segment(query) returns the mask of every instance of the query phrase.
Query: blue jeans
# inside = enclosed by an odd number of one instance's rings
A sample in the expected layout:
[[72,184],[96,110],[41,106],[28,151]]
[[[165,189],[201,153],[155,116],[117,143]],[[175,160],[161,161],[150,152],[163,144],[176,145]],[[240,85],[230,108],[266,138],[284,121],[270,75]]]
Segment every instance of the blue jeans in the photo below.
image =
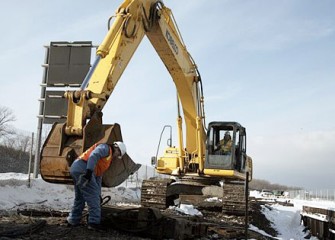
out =
[[91,180],[88,183],[83,176],[86,171],[86,162],[82,160],[77,160],[71,165],[70,173],[74,181],[75,186],[75,197],[73,206],[70,214],[67,220],[70,224],[75,225],[79,224],[81,220],[82,216],[82,212],[85,206],[85,202],[87,203],[88,207],[89,214],[88,221],[89,224],[100,224],[101,218],[101,213],[100,200],[101,190],[102,176],[98,177],[93,173]]

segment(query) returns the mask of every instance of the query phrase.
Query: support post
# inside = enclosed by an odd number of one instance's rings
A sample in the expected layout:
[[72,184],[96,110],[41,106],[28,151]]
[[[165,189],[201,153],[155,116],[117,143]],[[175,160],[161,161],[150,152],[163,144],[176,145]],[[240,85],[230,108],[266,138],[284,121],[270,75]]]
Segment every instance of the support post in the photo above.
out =
[[40,97],[41,99],[39,109],[39,116],[43,115],[41,116],[43,116],[42,118],[39,117],[38,119],[37,134],[36,141],[35,158],[34,165],[33,178],[37,178],[38,174],[38,168],[40,160],[40,153],[41,143],[42,129],[44,116],[44,101],[45,97],[46,87],[47,70],[49,54],[49,47],[46,47],[45,58],[44,65],[43,66],[44,68],[42,80],[41,93]]
[[245,239],[248,239],[248,235],[249,221],[249,214],[248,210],[249,200],[249,173],[247,170],[246,174],[245,187]]
[[32,133],[31,142],[30,154],[29,157],[28,172],[28,186],[30,189],[31,183],[31,165],[33,153],[34,136],[34,135],[33,131]]

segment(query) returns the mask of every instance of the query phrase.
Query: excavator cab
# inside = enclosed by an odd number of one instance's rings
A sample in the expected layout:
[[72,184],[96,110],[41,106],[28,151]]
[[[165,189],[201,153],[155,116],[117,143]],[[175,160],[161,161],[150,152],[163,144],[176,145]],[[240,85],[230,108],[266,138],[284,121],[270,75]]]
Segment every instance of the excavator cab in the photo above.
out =
[[205,164],[205,172],[210,169],[214,172],[222,170],[230,170],[233,172],[237,172],[241,173],[245,172],[246,168],[246,162],[247,158],[246,151],[246,133],[245,128],[236,122],[211,122],[208,126],[206,147]]

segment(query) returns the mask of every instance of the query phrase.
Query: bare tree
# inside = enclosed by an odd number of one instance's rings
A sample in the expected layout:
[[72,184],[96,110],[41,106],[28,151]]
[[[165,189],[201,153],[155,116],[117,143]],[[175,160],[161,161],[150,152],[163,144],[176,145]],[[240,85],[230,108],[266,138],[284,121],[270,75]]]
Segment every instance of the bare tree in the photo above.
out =
[[3,147],[2,151],[3,149],[2,155],[5,156],[9,156],[15,158],[18,156],[17,152],[15,148],[16,142],[15,138],[11,137],[7,137],[2,141],[1,146]]
[[16,133],[11,135],[10,137],[6,138],[5,144],[6,144],[8,148],[11,148],[13,152],[16,152],[18,158],[20,159],[22,156],[22,154],[27,154],[31,145],[31,138],[29,135],[25,135],[17,132]]
[[16,119],[12,110],[4,106],[0,106],[0,139],[5,136],[7,136],[12,134],[15,132],[10,123],[14,122]]

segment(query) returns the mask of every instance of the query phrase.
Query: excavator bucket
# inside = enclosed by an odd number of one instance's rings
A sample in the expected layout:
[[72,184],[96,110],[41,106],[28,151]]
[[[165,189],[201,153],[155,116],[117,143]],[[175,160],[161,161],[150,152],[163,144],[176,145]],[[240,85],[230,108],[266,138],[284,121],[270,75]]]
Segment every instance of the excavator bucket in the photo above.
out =
[[[119,124],[109,125],[102,125],[100,121],[92,118],[83,129],[83,136],[69,136],[65,134],[65,129],[66,123],[62,124],[54,124],[42,148],[40,160],[40,172],[43,179],[48,182],[52,183],[69,184],[74,184],[70,175],[70,167],[80,154],[95,143],[106,143],[110,144],[116,141],[122,141],[121,129]],[[135,163],[126,153],[121,160],[117,159],[113,161],[109,169],[105,173],[103,179],[103,186],[108,187],[113,187],[118,185],[124,181],[131,174],[137,171],[141,165]]]

